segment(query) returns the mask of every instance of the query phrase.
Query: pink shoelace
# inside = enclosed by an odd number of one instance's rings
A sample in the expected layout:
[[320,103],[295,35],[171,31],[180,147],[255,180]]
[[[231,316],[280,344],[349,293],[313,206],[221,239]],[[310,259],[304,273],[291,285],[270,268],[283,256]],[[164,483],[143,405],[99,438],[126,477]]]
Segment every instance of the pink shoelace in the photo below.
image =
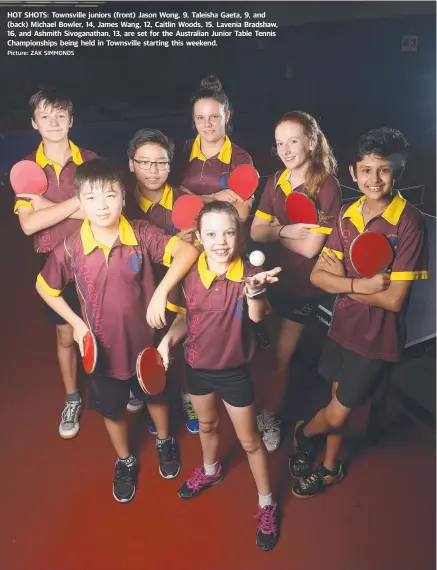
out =
[[214,475],[205,475],[201,468],[196,468],[193,472],[189,478],[186,483],[188,487],[197,490],[203,485],[209,483],[211,479],[213,479],[217,477],[219,473],[219,469]]
[[276,517],[276,503],[272,506],[268,506],[261,508],[258,504],[258,513],[253,517],[258,519],[258,529],[264,534],[271,534],[277,532]]

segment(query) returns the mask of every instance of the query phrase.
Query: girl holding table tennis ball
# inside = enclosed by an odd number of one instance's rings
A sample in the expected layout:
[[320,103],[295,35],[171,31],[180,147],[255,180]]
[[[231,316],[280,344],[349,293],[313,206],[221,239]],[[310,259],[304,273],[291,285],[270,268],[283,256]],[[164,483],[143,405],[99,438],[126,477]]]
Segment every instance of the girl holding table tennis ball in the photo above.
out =
[[[289,363],[306,324],[313,313],[323,292],[312,285],[310,281],[311,271],[338,216],[341,206],[341,194],[339,182],[333,175],[336,168],[336,162],[329,144],[315,119],[306,113],[298,111],[285,113],[275,124],[276,152],[285,167],[269,177],[251,227],[251,237],[254,242],[269,243],[266,268],[279,265],[283,268],[280,282],[269,290],[269,300],[273,309],[272,330],[277,338],[275,344],[275,380],[269,384],[274,387],[267,396],[266,407],[257,417],[258,425],[268,451],[276,451],[280,444],[280,422],[276,416],[284,397]],[[291,224],[287,217],[285,205],[287,196],[294,190],[305,193],[315,202],[319,217],[317,225],[305,224]]]
[[242,148],[231,142],[228,136],[231,130],[230,124],[231,108],[229,100],[222,88],[220,80],[213,74],[202,79],[200,86],[191,99],[193,122],[197,135],[194,139],[186,141],[179,159],[182,173],[178,182],[182,190],[200,196],[205,203],[215,200],[230,202],[235,206],[242,221],[248,220],[253,201],[253,197],[244,201],[230,189],[226,189],[224,177],[241,164],[254,165],[251,156]]

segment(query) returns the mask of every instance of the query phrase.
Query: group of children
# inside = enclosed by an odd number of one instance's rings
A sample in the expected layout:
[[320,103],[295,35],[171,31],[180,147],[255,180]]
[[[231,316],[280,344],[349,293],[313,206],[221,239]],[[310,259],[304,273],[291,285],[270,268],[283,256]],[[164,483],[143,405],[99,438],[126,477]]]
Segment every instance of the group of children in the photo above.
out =
[[[222,481],[224,473],[218,455],[219,436],[216,395],[222,400],[247,456],[258,492],[256,543],[264,551],[274,548],[279,536],[278,515],[269,477],[267,453],[278,448],[282,437],[278,415],[283,399],[289,361],[322,293],[337,294],[331,326],[320,364],[320,374],[333,384],[331,402],[309,421],[300,420],[295,426],[294,451],[289,460],[290,472],[296,479],[292,493],[299,498],[311,497],[344,478],[344,468],[338,458],[342,432],[352,411],[362,405],[373,391],[383,366],[400,360],[406,336],[405,310],[413,280],[427,278],[428,250],[423,215],[392,188],[404,170],[408,145],[401,132],[386,128],[373,130],[360,138],[349,170],[363,196],[358,201],[343,207],[333,152],[315,119],[304,112],[287,112],[275,125],[276,152],[285,167],[269,177],[251,224],[252,199],[245,201],[221,184],[222,176],[241,163],[253,163],[250,155],[229,140],[230,104],[216,76],[205,78],[192,100],[193,119],[197,136],[186,143],[174,163],[175,146],[161,131],[141,128],[128,144],[129,179],[113,163],[73,144],[67,136],[73,120],[72,102],[56,90],[40,91],[31,98],[32,123],[42,136],[41,146],[28,159],[38,162],[47,175],[48,188],[44,196],[18,195],[15,206],[24,233],[34,236],[35,249],[42,259],[36,286],[50,320],[56,324],[58,359],[67,397],[59,429],[62,438],[76,436],[83,404],[76,385],[77,343],[82,354],[86,331],[94,331],[98,344],[98,364],[89,381],[89,406],[102,415],[117,456],[113,486],[115,500],[128,503],[135,495],[139,466],[129,447],[124,410],[139,411],[146,404],[151,418],[149,430],[155,434],[160,473],[166,480],[179,476],[180,460],[176,438],[170,433],[167,393],[146,397],[136,379],[136,359],[142,348],[156,345],[166,369],[175,369],[182,383],[182,402],[188,430],[199,434],[204,461],[179,488],[179,497],[188,500]],[[390,271],[367,279],[359,276],[350,262],[349,247],[353,238],[367,229],[386,234],[396,252]],[[272,347],[276,365],[269,378],[267,408],[257,413],[250,364],[258,346],[256,328],[267,315],[278,335]],[[318,224],[289,224],[285,208],[286,197],[294,190],[303,191],[317,203]],[[172,206],[184,192],[199,195],[204,203],[194,229],[180,230],[172,224]],[[245,244],[248,234],[266,254],[265,268],[253,267],[246,259]],[[327,434],[326,459],[314,469],[313,436]],[[178,186],[169,183],[171,165],[177,162]]]

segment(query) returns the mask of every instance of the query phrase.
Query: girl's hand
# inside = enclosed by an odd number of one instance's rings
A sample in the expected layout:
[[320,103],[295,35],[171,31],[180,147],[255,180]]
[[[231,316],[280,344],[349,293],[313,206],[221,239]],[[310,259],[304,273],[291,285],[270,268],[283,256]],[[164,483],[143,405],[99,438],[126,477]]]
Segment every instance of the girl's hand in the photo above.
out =
[[277,267],[271,270],[259,273],[251,277],[246,277],[242,280],[245,282],[247,292],[252,295],[253,294],[260,291],[267,285],[278,282],[279,279],[275,276],[283,269],[281,267]]

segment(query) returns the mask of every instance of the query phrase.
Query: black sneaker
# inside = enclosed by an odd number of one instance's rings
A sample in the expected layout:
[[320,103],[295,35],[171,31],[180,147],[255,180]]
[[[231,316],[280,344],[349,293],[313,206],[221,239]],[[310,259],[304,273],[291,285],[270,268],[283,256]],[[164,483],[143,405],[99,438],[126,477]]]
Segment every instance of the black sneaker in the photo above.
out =
[[306,447],[299,446],[298,439],[304,437],[302,433],[299,438],[299,430],[303,429],[304,421],[300,420],[296,424],[294,432],[294,443],[295,453],[289,457],[289,469],[291,476],[298,478],[305,477],[311,474],[314,457],[314,451],[309,438],[305,438],[308,440]]
[[128,467],[124,462],[117,460],[115,467],[115,471],[113,487],[113,495],[116,500],[121,503],[126,503],[131,501],[135,497],[138,472],[138,465],[136,461]]
[[158,452],[159,462],[159,471],[162,477],[166,479],[174,479],[179,473],[181,468],[177,443],[174,437],[168,437],[167,439],[161,440],[157,438],[156,443],[156,447]]
[[292,494],[298,498],[310,498],[325,491],[327,487],[339,482],[344,478],[344,467],[340,461],[336,471],[328,471],[322,463],[308,476],[304,477],[295,483],[292,489]]
[[258,505],[258,512],[255,516],[258,520],[256,535],[256,543],[259,548],[264,551],[269,551],[276,545],[279,534],[277,520],[277,506],[276,504],[262,508]]

